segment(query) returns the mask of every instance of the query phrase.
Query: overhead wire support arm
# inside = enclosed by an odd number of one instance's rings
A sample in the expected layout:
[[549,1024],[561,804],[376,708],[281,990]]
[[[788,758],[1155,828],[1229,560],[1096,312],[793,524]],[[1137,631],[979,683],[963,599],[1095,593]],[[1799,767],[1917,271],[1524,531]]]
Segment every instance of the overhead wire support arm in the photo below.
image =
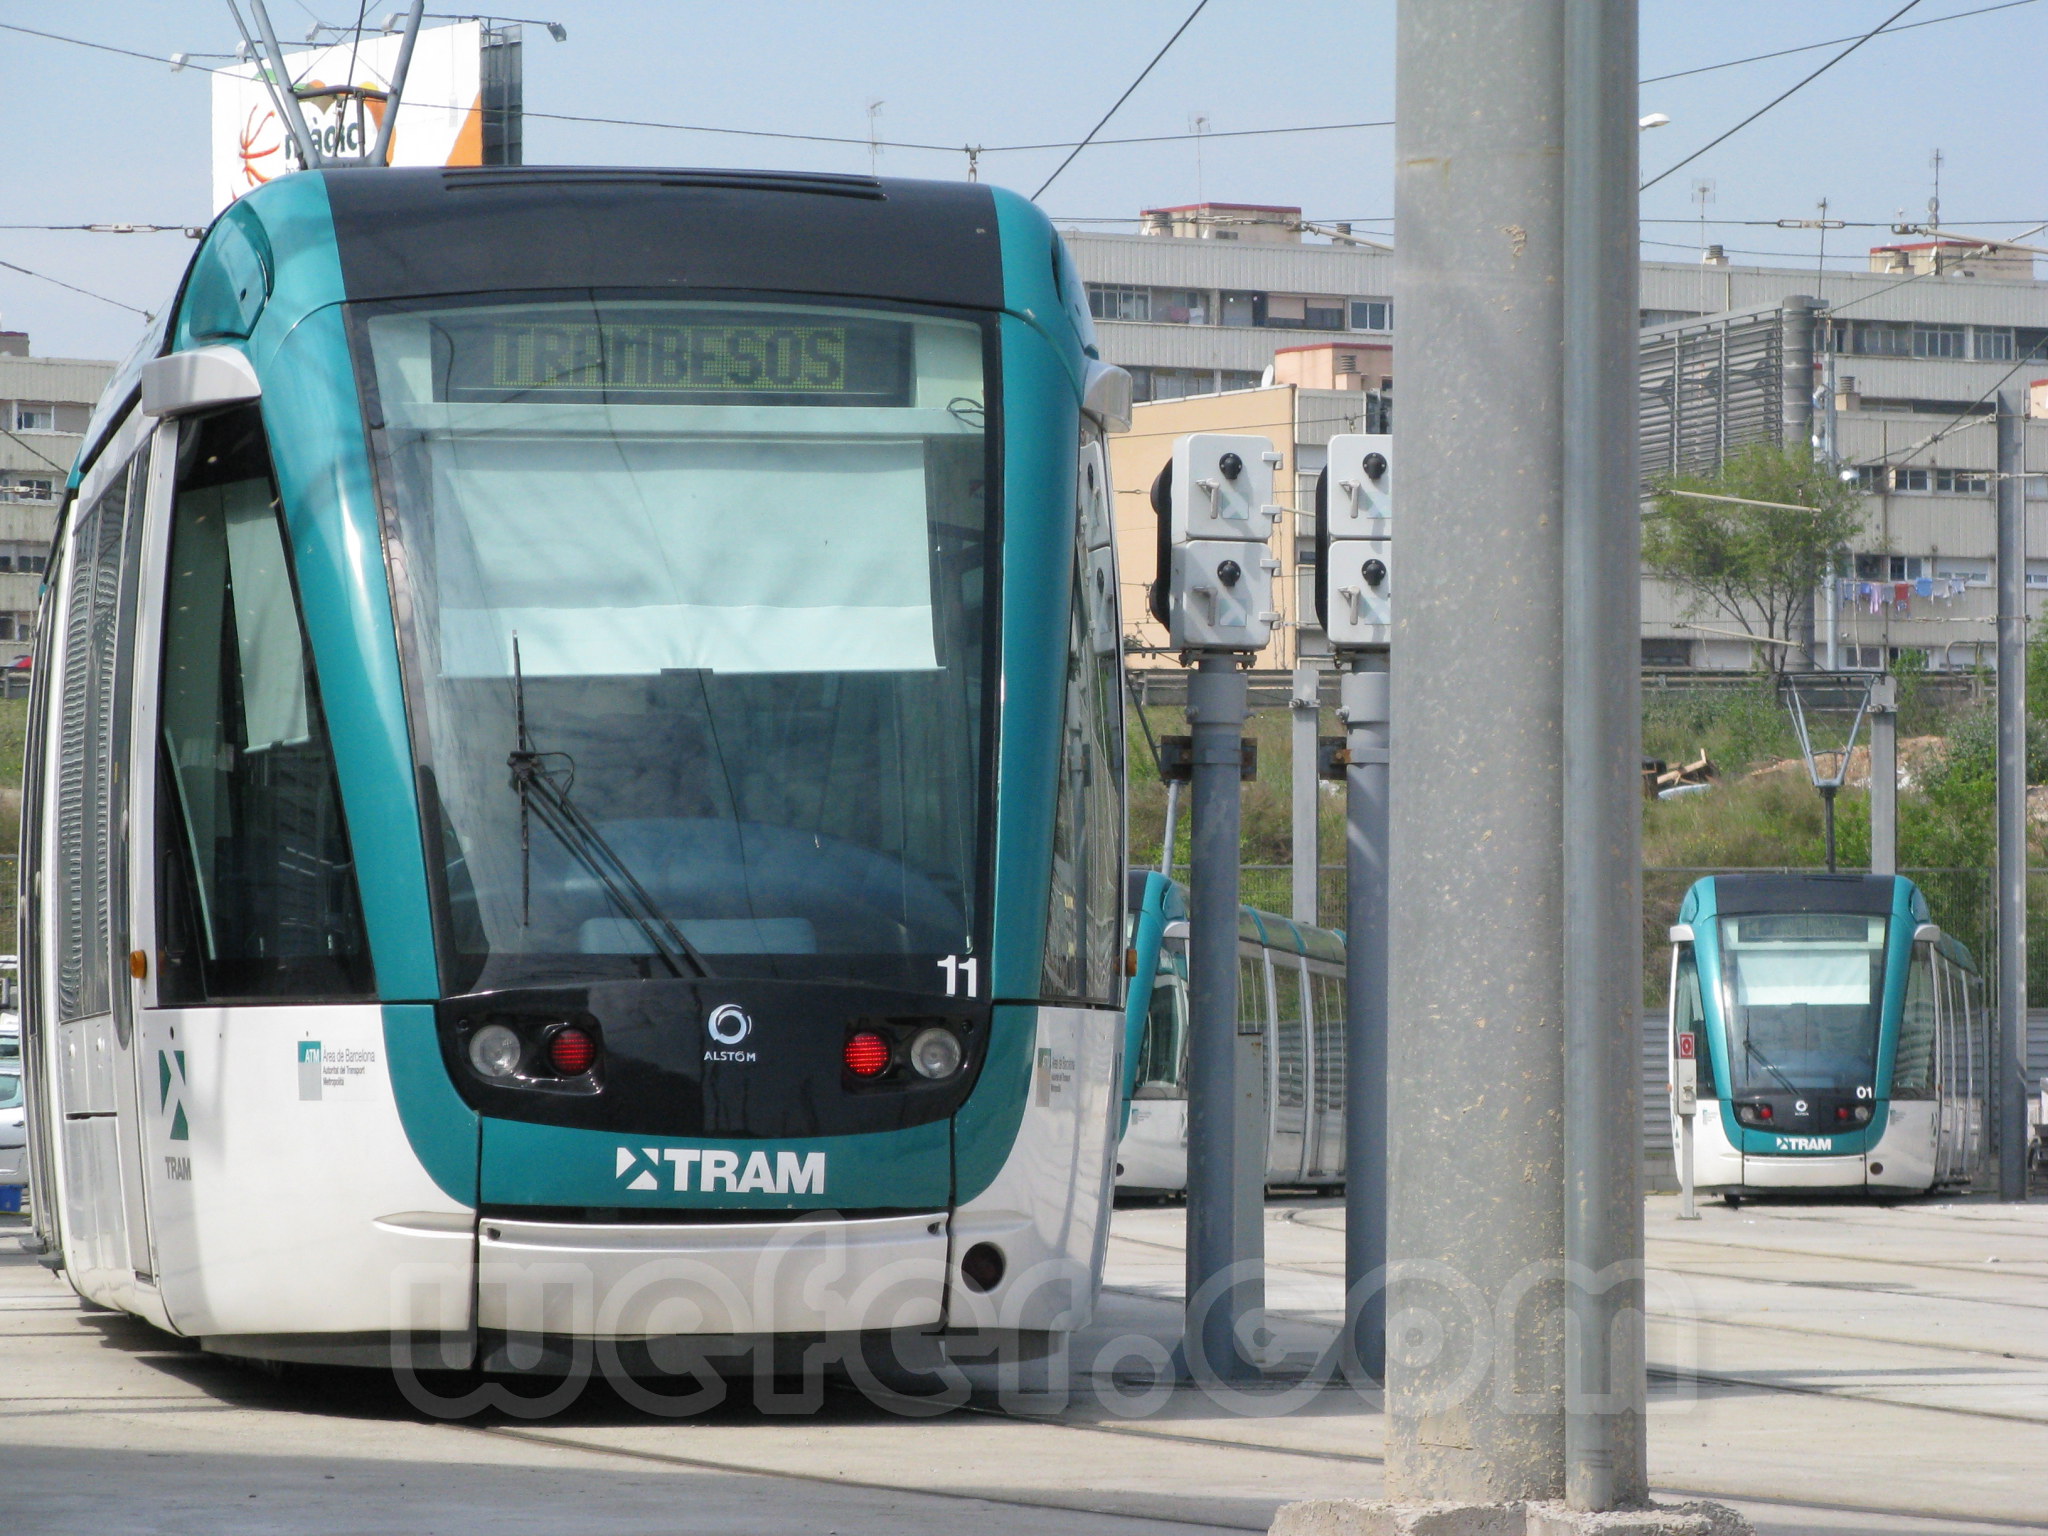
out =
[[423,0],[413,0],[395,67],[391,78],[385,107],[375,140],[366,158],[366,163],[379,166],[388,164],[389,147],[402,100],[414,48],[423,17]]
[[251,51],[260,54],[257,71],[271,97],[284,129],[291,137],[308,169],[319,168],[324,162],[317,144],[307,127],[280,48],[262,0],[250,0],[251,11],[260,26],[260,36],[252,33],[245,23],[234,0],[227,0],[228,8]]

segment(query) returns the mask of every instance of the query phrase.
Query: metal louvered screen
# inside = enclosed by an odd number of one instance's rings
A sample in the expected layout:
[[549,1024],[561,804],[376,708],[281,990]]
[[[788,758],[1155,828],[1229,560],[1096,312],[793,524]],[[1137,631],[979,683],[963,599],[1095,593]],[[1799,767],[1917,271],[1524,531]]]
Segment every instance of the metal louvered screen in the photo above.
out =
[[77,522],[66,582],[56,817],[58,904],[58,1019],[66,1020],[109,1012],[111,952],[108,903],[113,850],[112,792],[116,777],[114,699],[117,674],[121,578],[132,474],[142,471],[125,466]]
[[1783,442],[1784,310],[1773,306],[1643,330],[1639,342],[1639,422],[1640,470],[1645,488],[1671,475],[1712,475],[1732,451],[1754,443]]

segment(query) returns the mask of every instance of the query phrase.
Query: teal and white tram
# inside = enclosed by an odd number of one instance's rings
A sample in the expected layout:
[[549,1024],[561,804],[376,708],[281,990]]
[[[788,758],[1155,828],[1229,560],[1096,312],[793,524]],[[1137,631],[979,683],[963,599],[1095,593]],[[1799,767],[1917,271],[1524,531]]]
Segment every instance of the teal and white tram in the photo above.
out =
[[[1256,1036],[1265,1063],[1268,1186],[1293,1188],[1341,1185],[1344,1177],[1345,950],[1342,935],[1244,906],[1239,914],[1239,1033]],[[1130,930],[1135,963],[1127,997],[1126,1120],[1118,1151],[1117,1189],[1136,1195],[1182,1194],[1186,1188],[1188,983],[1186,891],[1180,884],[1155,871],[1133,871],[1129,878]]]
[[[1934,925],[1923,893],[1906,877],[1776,873],[1708,876],[1687,891],[1674,926],[1668,1042],[1675,1085],[1680,1058],[1696,1060],[1695,1186],[1733,1200],[1771,1190],[1907,1192],[1964,1189],[1984,1170],[1988,1053],[1984,982],[1969,950]],[[1674,1145],[1679,1101],[1673,1092]]]
[[23,972],[36,1246],[81,1295],[227,1353],[287,1360],[507,1368],[562,1358],[550,1342],[921,1333],[972,1342],[1070,1331],[1089,1319],[1106,1235],[1122,1062],[1124,825],[1119,630],[1104,430],[1128,418],[1129,377],[1098,361],[1083,284],[1040,211],[993,187],[806,174],[530,168],[304,171],[250,192],[212,225],[170,310],[105,393],[68,489],[40,617],[25,826]]

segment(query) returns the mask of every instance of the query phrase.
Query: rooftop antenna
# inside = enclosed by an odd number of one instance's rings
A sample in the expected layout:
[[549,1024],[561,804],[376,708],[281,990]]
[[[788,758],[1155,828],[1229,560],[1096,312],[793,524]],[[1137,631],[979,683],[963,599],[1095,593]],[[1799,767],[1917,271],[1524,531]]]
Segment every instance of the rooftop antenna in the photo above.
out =
[[1702,313],[1708,312],[1707,285],[1708,281],[1706,264],[1709,253],[1707,238],[1707,206],[1716,200],[1716,181],[1711,178],[1698,178],[1693,181],[1691,194],[1699,209],[1700,231],[1700,308]]
[[1933,173],[1932,191],[1928,203],[1928,223],[1930,234],[1940,229],[1940,177],[1945,158],[1941,149],[1937,147],[1933,151],[1929,162]]
[[1204,203],[1204,176],[1203,141],[1210,129],[1210,118],[1205,112],[1198,112],[1190,116],[1189,127],[1193,135],[1196,161],[1197,205]]
[[869,102],[866,109],[868,124],[868,141],[871,175],[878,175],[878,159],[882,150],[878,138],[878,129],[877,120],[880,111],[885,104],[883,100],[877,99]]
[[1820,294],[1824,285],[1826,236],[1831,223],[1828,217],[1829,200],[1824,197],[1819,200],[1817,221],[1819,236],[1816,283],[1816,296]]

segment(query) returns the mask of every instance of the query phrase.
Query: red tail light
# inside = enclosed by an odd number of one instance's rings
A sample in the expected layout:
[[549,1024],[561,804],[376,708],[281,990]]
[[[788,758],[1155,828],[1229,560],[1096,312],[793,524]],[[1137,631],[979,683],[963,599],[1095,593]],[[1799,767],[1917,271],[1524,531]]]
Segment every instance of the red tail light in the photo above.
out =
[[1770,1120],[1774,1118],[1774,1114],[1772,1106],[1768,1104],[1761,1104],[1757,1106],[1758,1117],[1762,1120]]
[[589,1032],[577,1026],[571,1025],[557,1030],[548,1040],[547,1053],[550,1065],[563,1076],[577,1076],[589,1069],[597,1055],[597,1044]]
[[1835,1118],[1839,1122],[1848,1122],[1851,1118],[1852,1112],[1850,1106],[1836,1106]]
[[855,1076],[865,1078],[877,1076],[886,1070],[890,1064],[892,1052],[888,1041],[881,1034],[871,1031],[861,1031],[851,1036],[844,1045],[843,1058],[847,1070]]

